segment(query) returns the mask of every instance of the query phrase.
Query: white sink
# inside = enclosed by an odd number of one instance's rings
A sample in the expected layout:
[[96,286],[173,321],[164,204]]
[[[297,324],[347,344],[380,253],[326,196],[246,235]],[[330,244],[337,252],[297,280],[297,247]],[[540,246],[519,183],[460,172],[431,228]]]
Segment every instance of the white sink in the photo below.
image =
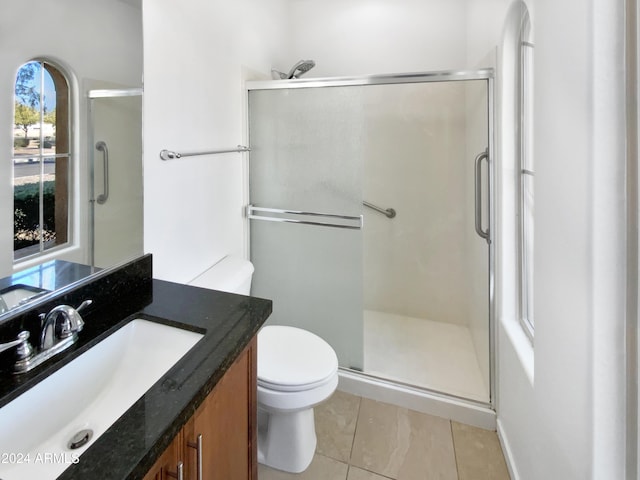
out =
[[25,288],[17,286],[19,287],[5,289],[0,295],[0,299],[5,303],[7,308],[11,309],[17,306],[30,298],[43,293],[48,292],[44,289],[30,288]]
[[[202,338],[201,334],[140,319],[135,319],[8,404],[0,409],[0,479],[8,480],[54,479],[73,463],[78,463],[78,457],[184,355]],[[94,432],[91,440],[81,448],[73,450],[66,446],[75,433],[89,428]]]

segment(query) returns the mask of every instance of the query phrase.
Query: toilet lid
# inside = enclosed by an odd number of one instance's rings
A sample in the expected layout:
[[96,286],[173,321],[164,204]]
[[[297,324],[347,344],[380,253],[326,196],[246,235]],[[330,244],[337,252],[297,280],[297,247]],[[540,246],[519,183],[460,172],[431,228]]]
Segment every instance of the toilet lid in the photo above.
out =
[[336,374],[338,367],[338,361],[335,352],[327,342],[313,333],[298,328],[286,326],[267,326],[262,328],[258,334],[258,385],[274,390],[287,391],[297,391],[310,389],[325,383]]

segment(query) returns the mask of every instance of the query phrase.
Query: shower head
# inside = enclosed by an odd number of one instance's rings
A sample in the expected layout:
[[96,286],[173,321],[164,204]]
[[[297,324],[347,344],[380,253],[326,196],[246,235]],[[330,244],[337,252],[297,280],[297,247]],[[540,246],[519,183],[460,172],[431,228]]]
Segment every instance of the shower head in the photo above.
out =
[[283,73],[277,70],[272,69],[272,75],[277,79],[294,79],[298,78],[305,73],[311,69],[315,66],[315,61],[311,60],[301,60],[295,64],[288,73]]

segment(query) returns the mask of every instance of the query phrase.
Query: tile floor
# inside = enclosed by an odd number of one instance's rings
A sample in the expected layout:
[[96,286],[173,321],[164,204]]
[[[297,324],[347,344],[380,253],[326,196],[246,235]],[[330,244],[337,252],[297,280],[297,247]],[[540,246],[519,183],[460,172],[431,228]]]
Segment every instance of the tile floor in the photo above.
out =
[[364,372],[369,374],[479,401],[488,402],[488,379],[484,379],[468,327],[447,323],[415,318],[369,310],[364,310]]
[[436,417],[337,391],[329,400],[315,409],[316,430],[318,442],[314,459],[309,468],[301,474],[290,474],[259,465],[258,480],[415,480],[509,480],[509,476],[496,433]]

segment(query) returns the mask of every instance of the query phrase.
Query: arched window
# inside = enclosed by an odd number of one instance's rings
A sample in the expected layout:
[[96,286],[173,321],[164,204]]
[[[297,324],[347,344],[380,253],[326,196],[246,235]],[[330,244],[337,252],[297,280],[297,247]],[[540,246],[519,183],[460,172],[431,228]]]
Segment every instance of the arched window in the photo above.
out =
[[519,68],[518,83],[519,105],[519,163],[518,167],[519,175],[519,215],[520,219],[519,232],[520,294],[520,313],[521,321],[528,335],[532,338],[534,327],[534,311],[533,307],[534,293],[533,285],[534,271],[534,185],[535,171],[533,145],[533,121],[534,117],[533,86],[533,73],[534,47],[531,22],[529,14],[526,9],[523,14],[519,40]]
[[16,77],[14,97],[14,137],[13,160],[14,210],[14,261],[45,252],[67,243],[69,238],[69,206],[70,202],[69,179],[70,147],[69,83],[61,69],[48,62],[39,60],[29,62],[21,66]]

